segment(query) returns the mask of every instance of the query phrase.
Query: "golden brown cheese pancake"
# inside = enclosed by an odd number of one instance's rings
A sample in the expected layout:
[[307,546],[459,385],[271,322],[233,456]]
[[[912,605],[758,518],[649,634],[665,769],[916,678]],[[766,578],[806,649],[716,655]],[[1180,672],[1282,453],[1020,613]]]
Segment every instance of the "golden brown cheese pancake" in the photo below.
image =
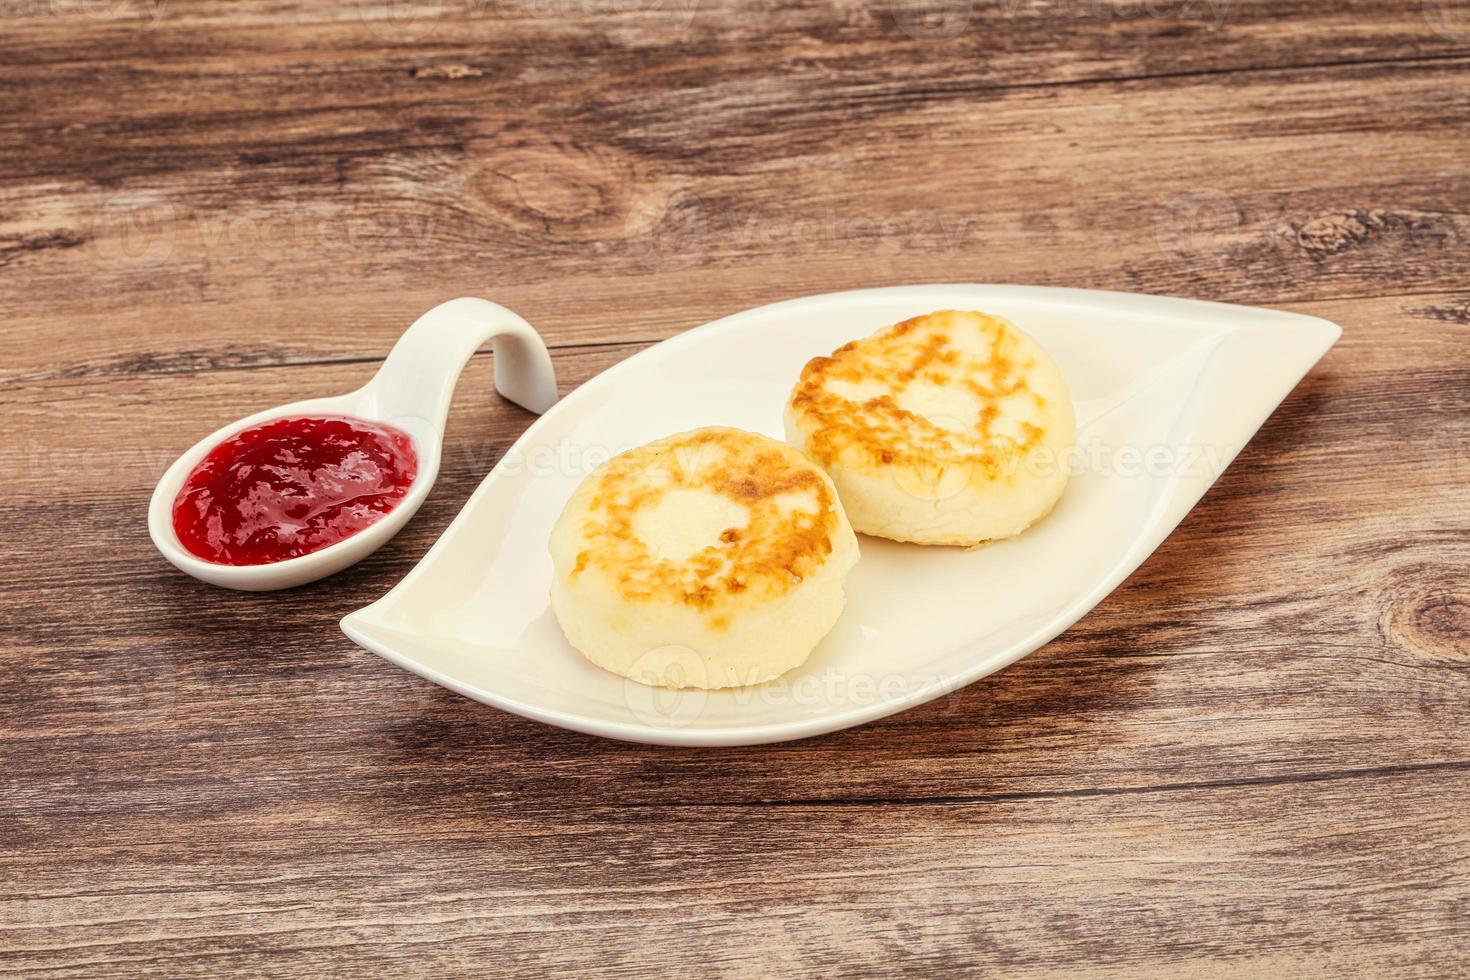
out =
[[555,572],[551,595],[552,608],[570,644],[598,666],[645,684],[666,687],[720,688],[765,682],[802,663],[837,620],[843,605],[843,580],[858,558],[857,541],[830,479],[803,454],[776,440],[732,428],[706,428],[676,435],[621,454],[594,471],[576,490],[551,532],[550,549]]
[[1068,388],[1052,359],[1034,341],[1005,320],[979,312],[943,311],[909,319],[808,362],[790,396],[786,415],[787,439],[810,455],[830,474],[856,531],[921,544],[971,545],[1016,535],[1050,512],[1062,494],[1076,434],[1074,412]]

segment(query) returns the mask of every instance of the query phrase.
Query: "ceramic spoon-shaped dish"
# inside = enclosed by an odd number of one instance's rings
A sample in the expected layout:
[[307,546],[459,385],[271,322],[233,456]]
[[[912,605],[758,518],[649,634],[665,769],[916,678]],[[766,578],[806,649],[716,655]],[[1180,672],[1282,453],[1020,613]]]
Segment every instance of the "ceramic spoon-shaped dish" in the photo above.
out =
[[[1284,312],[1171,298],[1068,289],[963,284],[898,287],[808,297],[749,310],[700,327],[633,356],[580,387],[539,420],[512,446],[422,562],[387,597],[346,617],[342,628],[354,641],[409,670],[480,701],[548,723],[609,737],[667,744],[738,745],[805,737],[869,721],[937,697],[1012,663],[1068,628],[1128,576],[1177,525],[1279,403],[1341,334],[1328,320]],[[941,309],[976,309],[1008,318],[1048,349],[1071,388],[1078,419],[1080,456],[1065,494],[1053,513],[1023,534],[970,551],[860,538],[862,558],[847,581],[845,611],[805,665],[763,686],[710,692],[654,690],[602,671],[571,650],[548,607],[550,527],[583,476],[614,452],[699,425],[730,425],[782,438],[782,411],[791,387],[805,361],[902,319]],[[1220,581],[1221,590],[1246,588],[1243,582]],[[1269,522],[1247,533],[1271,535]]]
[[[444,427],[457,380],[470,357],[487,341],[492,345],[496,389],[507,399],[539,415],[558,400],[551,358],[540,336],[523,318],[502,306],[476,298],[460,298],[441,304],[423,315],[402,335],[374,377],[364,387],[344,395],[305,400],[269,409],[231,423],[199,441],[168,468],[154,490],[149,509],[149,531],[156,548],[177,568],[205,582],[238,590],[263,591],[297,586],[331,574],[361,560],[396,534],[419,508],[436,479],[441,460]],[[212,448],[238,432],[274,419],[307,416],[344,416],[392,425],[410,435],[417,460],[417,473],[406,495],[376,522],[348,538],[310,554],[270,564],[243,566],[217,565],[194,556],[182,546],[173,528],[172,507],[186,477]]]

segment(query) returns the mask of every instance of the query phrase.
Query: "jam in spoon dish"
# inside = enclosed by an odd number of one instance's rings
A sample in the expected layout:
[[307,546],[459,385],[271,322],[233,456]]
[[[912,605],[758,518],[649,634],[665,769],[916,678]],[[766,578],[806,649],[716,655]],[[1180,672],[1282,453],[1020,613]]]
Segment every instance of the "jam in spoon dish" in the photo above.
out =
[[202,581],[237,590],[262,591],[293,587],[330,575],[368,556],[402,528],[426,498],[440,467],[444,427],[457,380],[472,355],[488,341],[493,351],[495,389],[506,398],[539,416],[558,400],[552,361],[540,335],[522,317],[499,305],[477,298],[458,298],[433,308],[408,327],[369,383],[349,394],[298,401],[259,412],[218,429],[185,452],[167,469],[154,490],[149,509],[149,533],[156,547],[172,565]]

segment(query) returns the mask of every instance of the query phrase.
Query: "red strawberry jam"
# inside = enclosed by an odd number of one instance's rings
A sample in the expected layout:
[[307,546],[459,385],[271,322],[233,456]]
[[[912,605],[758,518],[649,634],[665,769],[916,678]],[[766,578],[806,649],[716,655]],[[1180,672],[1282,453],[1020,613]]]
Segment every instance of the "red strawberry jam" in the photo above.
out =
[[189,552],[209,562],[228,565],[263,565],[309,554],[350,537],[376,522],[405,496],[416,475],[417,461],[409,435],[391,426],[343,417],[275,419],[238,433],[213,448],[188,476],[173,506],[173,526],[180,541]]

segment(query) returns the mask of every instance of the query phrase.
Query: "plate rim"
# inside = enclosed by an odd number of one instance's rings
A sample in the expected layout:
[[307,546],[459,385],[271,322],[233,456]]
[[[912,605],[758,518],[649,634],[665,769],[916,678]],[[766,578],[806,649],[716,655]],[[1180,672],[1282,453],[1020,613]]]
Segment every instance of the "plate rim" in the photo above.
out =
[[[712,332],[738,327],[739,321],[819,303],[856,302],[881,294],[888,298],[956,290],[1013,293],[1015,299],[1067,303],[1090,309],[1102,305],[1157,303],[1160,316],[1177,320],[1180,307],[1249,314],[1255,321],[1274,320],[1301,329],[1315,353],[1238,448],[1242,448],[1342,335],[1342,326],[1318,316],[1268,308],[1146,293],[1001,283],[935,283],[885,286],[803,295],[737,311],[688,329],[650,345],[598,373],[563,397],[550,411],[534,420],[505,450],[424,555],[394,586],[376,600],[344,615],[338,627],[355,644],[412,673],[473,700],[552,726],[622,741],[684,747],[713,747],[764,744],[813,737],[867,724],[957,691],[1018,661],[1067,631],[1127,579],[1166,539],[1233,462],[1234,454],[1204,485],[1200,493],[1173,521],[1153,515],[1097,584],[1014,644],[999,658],[934,680],[891,700],[879,700],[831,715],[751,726],[712,728],[660,727],[636,720],[616,721],[545,708],[460,681],[396,650],[375,633],[370,613],[418,580],[492,482],[501,462],[535,438],[542,427],[566,405],[595,394],[612,372],[660,349],[678,348]],[[1161,501],[1172,501],[1177,494],[1179,475],[1169,476]],[[1222,341],[1239,332],[1239,327],[1222,332]],[[959,654],[979,641],[973,640],[954,649]]]

